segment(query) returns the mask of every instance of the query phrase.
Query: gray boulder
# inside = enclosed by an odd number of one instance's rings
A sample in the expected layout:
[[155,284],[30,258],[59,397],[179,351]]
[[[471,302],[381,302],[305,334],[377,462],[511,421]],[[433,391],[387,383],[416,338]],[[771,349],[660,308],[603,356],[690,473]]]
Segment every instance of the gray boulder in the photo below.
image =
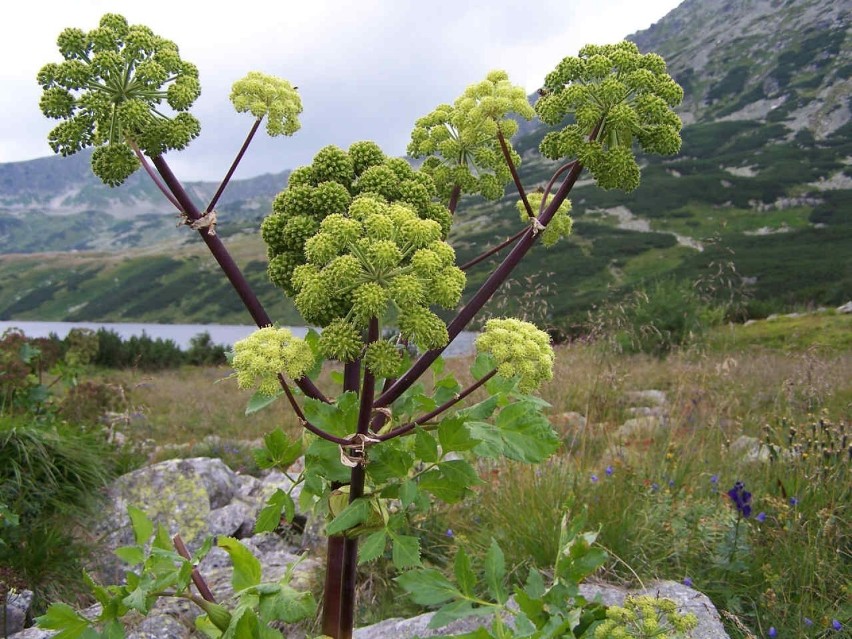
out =
[[11,635],[20,631],[24,628],[30,615],[30,608],[32,604],[34,594],[31,590],[14,591],[10,590],[6,594],[4,606],[5,606],[5,613],[2,613],[2,623],[0,628],[3,632],[3,636]]

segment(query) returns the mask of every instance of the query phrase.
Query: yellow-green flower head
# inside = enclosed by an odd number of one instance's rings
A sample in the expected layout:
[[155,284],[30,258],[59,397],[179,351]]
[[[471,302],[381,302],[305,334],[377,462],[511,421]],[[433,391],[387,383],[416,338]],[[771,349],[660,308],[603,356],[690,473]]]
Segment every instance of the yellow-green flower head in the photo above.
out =
[[489,319],[484,330],[476,339],[476,348],[478,352],[490,352],[497,363],[498,375],[509,378],[519,378],[518,388],[523,392],[530,392],[536,389],[541,383],[552,379],[554,355],[549,336],[530,323],[515,319]]
[[[547,226],[542,232],[541,242],[546,247],[551,247],[562,238],[569,236],[573,228],[573,221],[569,214],[572,207],[570,200],[566,199],[559,207]],[[528,201],[534,213],[538,212],[543,198],[543,194],[538,192],[528,194]],[[518,200],[516,204],[521,220],[525,222],[534,223],[529,217],[526,208],[521,200]]]
[[[109,186],[118,186],[140,166],[129,144],[135,144],[152,158],[167,151],[185,148],[200,132],[200,124],[187,111],[200,94],[197,68],[180,58],[176,44],[154,34],[150,29],[141,25],[129,25],[121,15],[107,14],[102,17],[99,27],[88,32],[77,29],[65,29],[58,37],[57,44],[64,61],[45,65],[38,73],[37,80],[43,89],[40,107],[47,117],[63,120],[48,134],[48,141],[54,152],[67,156],[91,146],[97,147],[92,159],[93,172]],[[177,113],[173,116],[165,115],[164,103]]]
[[402,355],[399,349],[391,342],[384,340],[379,341],[368,344],[365,350],[364,357],[364,363],[376,377],[380,377],[387,378],[394,377],[398,374],[402,361]]
[[423,306],[401,309],[398,320],[401,334],[422,349],[430,349],[444,347],[449,341],[449,335],[445,324],[439,317]]
[[293,379],[299,379],[313,366],[314,357],[310,347],[304,340],[294,337],[289,330],[270,326],[259,329],[246,338],[235,343],[232,365],[235,371],[239,387],[243,389],[257,388],[260,393],[271,396],[280,389],[278,377],[280,372]]
[[[478,193],[491,200],[502,197],[505,185],[512,180],[497,138],[498,130],[507,140],[517,132],[518,124],[509,116],[516,115],[530,120],[535,114],[522,88],[511,84],[506,73],[502,71],[492,71],[483,82],[469,86],[453,105],[440,105],[431,113],[417,120],[408,147],[408,154],[415,158],[426,157],[422,170],[433,178],[442,198],[447,198],[455,186],[460,187],[463,193]],[[520,158],[507,142],[514,164],[520,164]]]
[[270,136],[291,136],[301,127],[297,117],[302,111],[302,103],[297,91],[288,81],[277,77],[253,71],[233,84],[230,99],[237,113],[249,112],[257,118],[267,117],[266,129]]
[[645,595],[639,596],[628,596],[622,606],[611,606],[606,609],[606,620],[596,627],[594,634],[595,639],[631,639],[635,637],[667,637],[671,639],[686,639],[697,626],[697,619],[693,613],[682,614],[677,611],[675,602],[668,599],[661,599]]
[[352,361],[360,356],[363,345],[360,331],[356,327],[342,319],[342,317],[334,320],[323,329],[318,343],[320,352],[324,357],[341,361]]
[[290,295],[294,294],[296,289],[291,284],[293,274],[295,269],[302,264],[301,259],[301,254],[294,251],[285,250],[272,257],[269,261],[267,269],[267,273],[271,282],[289,292]]
[[[541,143],[541,151],[547,157],[554,159],[575,157],[588,167],[602,188],[618,188],[628,191],[635,189],[639,182],[639,170],[632,153],[634,140],[645,152],[669,155],[678,152],[681,142],[680,135],[681,121],[672,109],[682,101],[683,90],[666,72],[665,62],[656,54],[641,54],[634,43],[622,42],[614,45],[586,46],[574,57],[567,57],[546,77],[544,93],[534,107],[542,121],[557,126],[566,116],[573,115],[574,122],[561,130],[549,133]],[[597,127],[597,133],[593,140],[587,139]]]

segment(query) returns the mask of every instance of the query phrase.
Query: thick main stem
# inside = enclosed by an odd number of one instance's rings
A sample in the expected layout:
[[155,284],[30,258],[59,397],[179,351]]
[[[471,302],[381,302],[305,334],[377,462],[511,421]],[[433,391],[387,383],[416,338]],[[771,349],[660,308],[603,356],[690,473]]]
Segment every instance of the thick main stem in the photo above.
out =
[[[356,537],[346,537],[344,543],[344,564],[341,600],[340,631],[338,639],[351,639],[355,620],[355,598],[357,574],[358,541]],[[369,432],[375,392],[375,377],[368,367],[364,367],[363,381],[360,398],[360,403],[357,427],[357,433],[366,436]],[[364,461],[351,469],[349,504],[364,495],[365,471]],[[379,320],[374,318],[370,320],[367,344],[375,342],[379,339]],[[363,458],[366,460],[366,451]]]
[[[199,228],[199,233],[254,320],[258,327],[272,326],[273,322],[260,302],[246,279],[218,236],[210,234],[206,228]],[[163,180],[177,200],[184,213],[192,220],[198,220],[203,216],[161,155],[152,160]],[[306,396],[325,402],[329,401],[308,377],[304,377],[294,381]]]
[[[453,341],[487,302],[498,288],[507,278],[532,246],[540,234],[530,227],[517,243],[509,254],[456,316],[448,326],[449,342]],[[386,391],[375,401],[375,407],[383,407],[392,403],[419,378],[440,355],[445,350],[445,346],[426,352]],[[577,161],[572,167],[565,179],[549,204],[539,216],[540,223],[544,226],[548,224],[568,195],[584,167]]]

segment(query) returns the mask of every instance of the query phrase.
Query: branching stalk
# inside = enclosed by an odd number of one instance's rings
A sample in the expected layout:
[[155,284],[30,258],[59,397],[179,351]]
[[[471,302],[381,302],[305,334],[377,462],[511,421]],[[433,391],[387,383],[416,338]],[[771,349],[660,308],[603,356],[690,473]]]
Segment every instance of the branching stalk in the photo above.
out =
[[470,395],[496,375],[497,369],[492,369],[491,371],[454,397],[432,411],[420,417],[415,420],[390,431],[390,432],[376,436],[379,440],[383,441],[404,435],[412,431],[416,426],[424,424],[452,407]]
[[[209,602],[216,603],[215,598],[203,577],[196,567],[192,569],[191,578],[203,599]],[[172,540],[176,550],[185,560],[191,560],[191,556],[179,533],[175,534]]]
[[534,218],[535,215],[529,202],[524,188],[519,176],[515,165],[513,161],[506,141],[502,132],[498,127],[497,135],[500,146],[505,160],[512,176],[515,186],[524,205],[526,212],[530,218]]
[[184,212],[179,202],[168,189],[151,166],[146,157],[134,142],[128,140],[128,143],[138,158],[140,163],[156,186],[169,201],[176,207],[179,212]]
[[259,117],[255,121],[246,138],[241,148],[237,154],[224,178],[221,183],[206,209],[207,213],[213,211],[219,199],[227,186],[235,171],[242,159],[251,142],[261,123],[263,118]]
[[506,247],[514,243],[528,231],[528,227],[525,227],[512,236],[464,264],[460,266],[461,270],[465,271],[469,269],[497,253]]
[[[225,247],[218,235],[211,235],[206,228],[199,228],[198,231],[246,307],[258,327],[273,326],[272,321],[244,276]],[[182,211],[192,220],[198,220],[203,216],[161,155],[153,158],[153,164],[179,203]],[[308,377],[303,377],[295,382],[306,396],[328,403],[329,401]]]

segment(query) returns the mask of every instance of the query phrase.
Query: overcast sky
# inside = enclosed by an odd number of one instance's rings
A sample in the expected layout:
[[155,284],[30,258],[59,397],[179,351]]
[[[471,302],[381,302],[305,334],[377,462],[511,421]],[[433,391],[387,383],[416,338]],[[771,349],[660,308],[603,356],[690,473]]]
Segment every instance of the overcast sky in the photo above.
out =
[[218,179],[226,169],[252,123],[251,115],[233,113],[228,97],[231,84],[252,69],[283,77],[299,87],[303,102],[302,129],[292,138],[257,136],[236,177],[278,172],[310,161],[316,151],[326,144],[345,146],[356,140],[374,139],[390,154],[403,155],[414,120],[441,103],[452,102],[468,84],[481,80],[490,69],[506,69],[513,81],[531,92],[541,86],[544,77],[563,56],[575,54],[584,43],[608,44],[651,25],[679,4],[681,0],[531,0],[521,1],[411,0],[276,0],[240,0],[231,4],[151,0],[30,0],[6,4],[0,32],[0,162],[25,160],[52,154],[45,137],[55,122],[44,118],[37,107],[41,91],[34,79],[41,65],[61,59],[54,43],[63,27],[94,28],[103,12],[123,13],[131,24],[142,23],[178,44],[183,58],[199,66],[203,93],[191,111],[202,121],[202,135],[183,152],[166,156],[182,179]]

